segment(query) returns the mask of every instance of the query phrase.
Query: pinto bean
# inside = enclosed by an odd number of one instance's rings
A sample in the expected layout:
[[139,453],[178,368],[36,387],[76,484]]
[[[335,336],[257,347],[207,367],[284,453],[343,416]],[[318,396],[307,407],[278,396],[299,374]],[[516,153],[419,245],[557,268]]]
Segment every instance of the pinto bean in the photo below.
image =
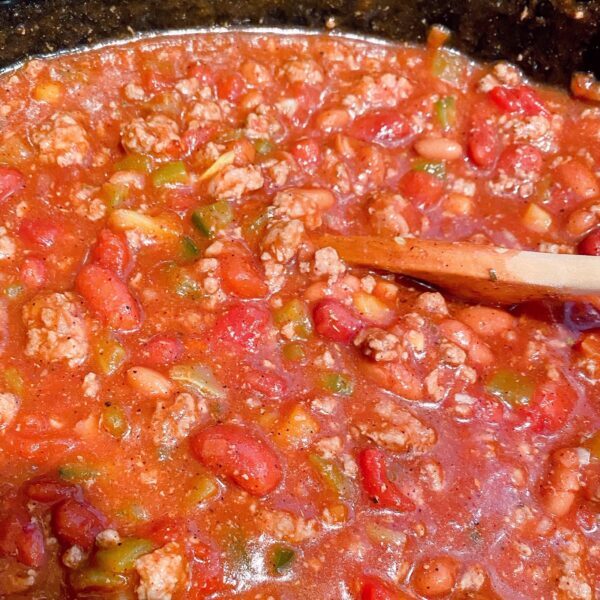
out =
[[447,556],[441,556],[426,560],[417,565],[411,579],[411,582],[416,592],[428,598],[433,598],[445,595],[451,592],[455,584],[458,566],[455,560]]
[[415,150],[419,155],[428,160],[440,161],[441,160],[455,160],[459,158],[463,155],[463,150],[461,145],[457,142],[451,139],[442,137],[423,137],[415,142]]
[[457,319],[469,327],[478,335],[484,337],[495,337],[515,328],[517,322],[516,318],[503,310],[480,306],[471,306],[460,310],[457,314]]
[[471,328],[458,320],[450,319],[446,319],[441,323],[439,327],[441,334],[460,347],[467,352],[469,360],[476,365],[482,367],[492,364],[494,360],[494,355],[488,346],[483,342],[479,338]]
[[127,372],[127,381],[130,386],[144,396],[153,398],[160,397],[169,397],[173,391],[173,384],[164,376],[155,370],[145,367],[137,366],[130,368]]
[[557,517],[565,516],[572,508],[580,490],[580,462],[577,448],[564,448],[554,452],[550,459],[550,468],[546,481],[541,488],[542,503],[548,512]]

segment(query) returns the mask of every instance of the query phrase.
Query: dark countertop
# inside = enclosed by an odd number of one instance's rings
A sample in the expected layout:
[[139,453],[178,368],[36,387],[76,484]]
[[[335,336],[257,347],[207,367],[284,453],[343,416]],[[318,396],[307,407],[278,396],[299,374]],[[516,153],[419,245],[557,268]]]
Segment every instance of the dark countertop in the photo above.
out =
[[566,84],[574,70],[595,70],[600,77],[600,0],[589,0],[576,3],[570,0],[231,0],[117,0],[113,3],[101,0],[0,0],[0,67],[5,67],[27,56],[70,48],[107,39],[130,37],[133,33],[178,28],[242,25],[295,26],[323,29],[326,22],[341,30],[372,34],[391,39],[414,41],[421,40],[430,24],[441,23],[453,30],[453,45],[479,59],[507,59],[521,65],[526,72],[543,81]]

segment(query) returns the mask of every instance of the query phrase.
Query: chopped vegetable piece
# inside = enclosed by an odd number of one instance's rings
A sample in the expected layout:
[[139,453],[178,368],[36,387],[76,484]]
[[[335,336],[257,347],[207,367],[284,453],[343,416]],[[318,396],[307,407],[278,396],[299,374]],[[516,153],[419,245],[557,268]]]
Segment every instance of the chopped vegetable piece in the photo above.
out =
[[422,159],[418,159],[412,162],[412,169],[415,171],[420,171],[428,173],[442,179],[446,177],[446,168],[443,162],[437,162],[429,161]]
[[295,342],[291,342],[284,345],[282,349],[282,353],[285,359],[292,361],[301,361],[306,357],[306,353],[304,348],[301,343]]
[[314,436],[319,430],[319,424],[306,408],[301,404],[296,404],[281,422],[276,432],[277,436],[276,440],[281,444],[287,446],[295,446],[303,444]]
[[134,230],[154,238],[163,239],[176,238],[181,235],[181,223],[177,220],[175,215],[168,215],[150,216],[136,211],[125,209],[118,209],[111,213],[109,220],[110,225],[116,229],[121,231]]
[[115,163],[114,168],[115,171],[133,171],[145,173],[150,173],[153,167],[153,163],[151,157],[143,154],[129,154],[119,161]]
[[434,105],[436,116],[442,129],[446,130],[454,126],[456,122],[456,102],[454,96],[447,96],[435,102]]
[[112,209],[118,208],[127,198],[129,194],[129,189],[127,186],[120,184],[115,184],[108,182],[103,185],[101,190],[102,198],[108,207]]
[[203,206],[193,211],[192,216],[192,223],[202,234],[209,238],[213,238],[219,230],[224,229],[233,219],[233,212],[230,204],[226,201],[219,201],[209,205]]
[[98,568],[90,567],[86,567],[85,569],[71,572],[69,581],[74,590],[79,591],[88,590],[114,590],[123,588],[127,585],[128,580],[123,574],[113,573]]
[[354,385],[351,379],[347,376],[340,373],[328,372],[326,373],[322,373],[319,380],[320,386],[325,390],[334,394],[343,395],[352,395],[354,390]]
[[379,543],[401,547],[405,546],[407,539],[406,533],[387,527],[375,522],[368,522],[365,528],[370,539],[377,543]]
[[265,139],[259,139],[254,142],[254,146],[256,151],[259,155],[267,155],[274,150],[274,146],[269,140]]
[[81,482],[94,479],[101,475],[101,471],[90,465],[82,463],[70,463],[59,467],[58,472],[60,478],[67,481]]
[[235,151],[231,150],[231,151],[226,152],[217,158],[217,159],[197,180],[202,181],[211,178],[226,167],[234,163],[235,159]]
[[275,311],[273,317],[275,325],[282,330],[287,338],[295,340],[299,339],[306,340],[311,336],[313,327],[310,313],[306,304],[297,298],[289,301]]
[[129,425],[127,417],[122,408],[112,405],[107,407],[102,411],[101,418],[101,425],[105,431],[115,438],[119,439],[125,436],[129,430]]
[[191,261],[195,259],[200,255],[200,251],[193,239],[188,236],[183,236],[181,239],[181,252],[182,258],[186,261]]
[[189,178],[186,166],[183,161],[172,161],[160,167],[152,173],[151,177],[153,185],[157,187],[170,186],[188,183]]
[[440,48],[435,52],[432,64],[432,71],[433,75],[445,81],[455,87],[460,87],[461,83],[464,78],[465,67],[466,65],[465,59],[456,53],[442,48]]
[[217,142],[222,144],[225,143],[238,140],[242,138],[244,133],[244,129],[234,129],[232,130],[228,130],[219,135],[216,140]]
[[170,378],[197,393],[208,396],[213,398],[222,399],[226,397],[226,391],[217,380],[209,367],[201,364],[178,365],[171,368],[169,373]]
[[488,392],[497,397],[505,403],[513,407],[526,406],[530,402],[535,390],[535,384],[531,378],[508,368],[504,368],[496,371],[487,379],[485,387]]
[[585,440],[582,444],[583,447],[589,450],[591,455],[596,459],[600,459],[600,431],[598,431],[590,437]]
[[19,370],[14,367],[8,367],[4,372],[4,380],[9,391],[16,395],[21,396],[24,390],[24,380]]
[[332,461],[327,460],[316,454],[313,453],[309,455],[309,461],[315,469],[325,484],[341,498],[349,497],[351,489],[349,481],[339,466]]
[[276,574],[280,574],[290,568],[296,556],[295,551],[291,548],[279,545],[273,549],[272,559],[271,563]]
[[125,361],[127,356],[125,349],[118,341],[110,338],[102,338],[97,342],[95,350],[95,356],[97,364],[101,373],[105,375],[112,375],[120,368]]
[[112,573],[125,573],[134,569],[136,560],[140,557],[153,551],[154,545],[151,541],[143,538],[125,538],[116,545],[106,548],[97,551],[94,558],[95,562],[100,569]]
[[193,480],[192,487],[188,492],[186,498],[189,504],[193,506],[196,506],[218,495],[219,491],[219,487],[217,482],[214,477],[208,476],[201,476]]

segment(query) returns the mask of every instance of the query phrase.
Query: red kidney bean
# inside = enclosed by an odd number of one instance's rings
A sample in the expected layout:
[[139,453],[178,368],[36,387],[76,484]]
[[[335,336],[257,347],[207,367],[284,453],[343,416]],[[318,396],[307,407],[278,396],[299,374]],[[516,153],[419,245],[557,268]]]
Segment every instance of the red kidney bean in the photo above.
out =
[[197,459],[217,474],[226,477],[234,482],[247,492],[259,496],[266,495],[275,489],[281,481],[283,473],[280,461],[274,450],[264,441],[243,427],[231,424],[222,424],[210,427],[195,434],[190,439],[192,450]]

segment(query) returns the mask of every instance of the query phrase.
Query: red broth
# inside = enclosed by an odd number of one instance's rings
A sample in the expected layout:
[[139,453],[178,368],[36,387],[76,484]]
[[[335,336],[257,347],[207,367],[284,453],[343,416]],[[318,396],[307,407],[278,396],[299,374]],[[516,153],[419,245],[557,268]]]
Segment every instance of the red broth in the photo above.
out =
[[310,236],[324,232],[462,240],[549,252],[598,254],[600,109],[555,90],[532,86],[510,65],[481,66],[443,48],[390,46],[323,36],[230,33],[158,38],[30,63],[2,77],[0,88],[0,595],[5,598],[273,599],[370,600],[431,598],[593,600],[600,592],[600,415],[598,400],[600,310],[593,303],[507,307],[467,305],[412,280],[348,267],[331,248],[315,252]]

